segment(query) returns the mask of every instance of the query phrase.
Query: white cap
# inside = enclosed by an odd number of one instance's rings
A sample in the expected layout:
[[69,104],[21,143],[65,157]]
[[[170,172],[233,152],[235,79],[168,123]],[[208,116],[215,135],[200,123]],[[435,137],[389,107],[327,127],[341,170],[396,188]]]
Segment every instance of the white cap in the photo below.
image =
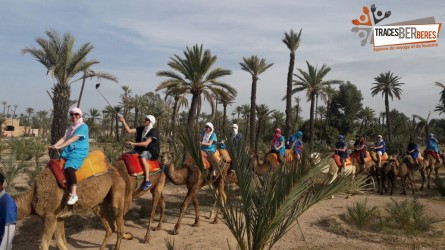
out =
[[149,120],[152,124],[153,126],[156,122],[156,120],[154,116],[152,115],[146,115],[146,117],[145,118]]

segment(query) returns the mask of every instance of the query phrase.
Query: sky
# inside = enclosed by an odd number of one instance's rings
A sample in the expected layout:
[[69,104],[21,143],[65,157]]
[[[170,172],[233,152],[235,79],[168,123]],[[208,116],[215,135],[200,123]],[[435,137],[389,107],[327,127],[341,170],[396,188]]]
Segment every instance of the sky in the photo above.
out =
[[[54,29],[61,34],[69,32],[76,38],[75,49],[90,41],[95,47],[87,58],[101,61],[91,69],[111,73],[119,77],[119,84],[103,81],[99,90],[112,105],[118,105],[123,85],[129,86],[133,95],[140,95],[154,90],[164,78],[155,76],[158,71],[169,70],[167,64],[173,55],[183,56],[184,49],[198,44],[209,50],[218,58],[215,66],[231,70],[233,74],[222,79],[238,90],[236,101],[229,109],[230,113],[236,106],[250,104],[251,76],[239,67],[244,57],[257,56],[274,65],[261,75],[257,88],[257,104],[265,104],[271,109],[285,111],[285,102],[281,100],[286,92],[286,83],[289,60],[289,50],[282,41],[285,32],[302,30],[300,46],[296,52],[295,71],[299,68],[307,70],[306,61],[321,68],[324,63],[332,70],[324,79],[350,81],[360,89],[364,99],[362,103],[379,113],[384,111],[384,99],[380,94],[372,98],[370,90],[375,79],[380,73],[390,71],[401,78],[403,92],[400,100],[390,101],[390,108],[399,110],[409,116],[415,114],[425,117],[431,112],[431,117],[438,118],[440,113],[432,111],[439,101],[440,88],[433,84],[437,81],[445,84],[445,43],[442,38],[438,38],[438,47],[374,52],[371,44],[360,45],[362,38],[352,31],[352,20],[361,17],[363,6],[375,4],[378,10],[391,12],[391,16],[379,24],[388,24],[429,17],[433,17],[437,23],[445,23],[445,0],[425,1],[402,0],[386,1],[333,1],[329,0],[309,1],[283,0],[231,0],[219,1],[197,0],[165,0],[101,1],[22,0],[18,1],[0,1],[0,96],[0,101],[5,101],[12,107],[18,105],[16,114],[25,113],[26,107],[31,107],[36,111],[53,109],[47,91],[51,92],[54,80],[46,75],[46,69],[30,55],[21,53],[23,48],[37,47],[36,37],[46,38],[45,31]],[[98,80],[87,80],[80,108],[86,111],[91,108],[103,109],[107,103],[94,87]],[[309,104],[304,93],[297,93],[302,100],[303,117],[309,118]],[[78,99],[81,81],[72,84],[72,99]],[[211,112],[207,104],[203,111]]]

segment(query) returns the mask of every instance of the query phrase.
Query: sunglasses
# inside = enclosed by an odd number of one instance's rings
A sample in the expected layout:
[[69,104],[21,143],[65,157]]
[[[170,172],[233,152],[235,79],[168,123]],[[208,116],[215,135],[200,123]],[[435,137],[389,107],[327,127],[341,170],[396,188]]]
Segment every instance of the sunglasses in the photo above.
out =
[[78,113],[70,113],[70,116],[80,116],[80,114]]
[[144,119],[144,121],[151,121],[148,119]]

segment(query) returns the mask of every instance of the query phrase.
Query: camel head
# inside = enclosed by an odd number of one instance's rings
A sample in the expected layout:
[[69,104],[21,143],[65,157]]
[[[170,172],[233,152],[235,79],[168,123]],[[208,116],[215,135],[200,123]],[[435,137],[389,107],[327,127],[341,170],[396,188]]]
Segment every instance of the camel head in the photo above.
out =
[[317,152],[313,152],[311,153],[310,153],[308,158],[309,158],[311,164],[315,165],[321,162],[321,154]]
[[168,151],[166,151],[162,153],[159,159],[159,162],[161,166],[166,166],[170,165],[173,160],[173,156],[172,152]]

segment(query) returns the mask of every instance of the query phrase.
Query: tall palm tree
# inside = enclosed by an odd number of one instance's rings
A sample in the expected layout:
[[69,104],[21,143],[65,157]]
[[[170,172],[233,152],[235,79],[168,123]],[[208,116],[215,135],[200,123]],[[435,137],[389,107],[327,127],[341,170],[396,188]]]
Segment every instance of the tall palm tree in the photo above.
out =
[[221,105],[222,103],[223,108],[222,121],[222,134],[224,134],[225,136],[227,125],[227,106],[233,103],[235,98],[236,98],[236,94],[234,95],[231,94],[222,90],[218,92],[215,93],[218,95],[217,101],[218,100]]
[[240,115],[242,111],[242,106],[237,106],[235,109],[235,110],[237,114],[237,119],[239,120],[240,119]]
[[295,51],[299,48],[300,44],[300,39],[302,30],[301,28],[299,33],[296,33],[291,29],[289,33],[285,32],[285,37],[281,40],[287,47],[290,51],[290,55],[288,73],[287,78],[286,101],[286,108],[285,135],[287,139],[291,133],[291,126],[292,104],[292,92],[293,76],[295,61]]
[[395,76],[389,71],[385,73],[379,73],[381,74],[373,79],[377,82],[372,83],[376,86],[371,88],[371,93],[373,97],[378,94],[381,93],[385,100],[386,123],[388,134],[388,141],[391,142],[392,140],[392,136],[390,124],[391,119],[389,115],[390,112],[389,107],[389,96],[392,101],[394,97],[400,100],[402,89],[400,88],[404,83],[398,82],[402,77]]
[[261,133],[264,132],[264,122],[267,121],[268,118],[271,113],[275,112],[275,110],[270,110],[265,104],[261,104],[256,107],[256,112],[258,119],[258,123],[257,130],[255,138],[255,146],[254,153],[256,154],[258,153],[259,143],[259,138],[261,137]]
[[95,137],[97,128],[96,121],[97,120],[98,120],[100,116],[100,112],[99,110],[94,108],[90,108],[88,112],[84,115],[86,116],[87,114],[89,117],[88,121],[87,122],[91,136],[91,137]]
[[312,147],[314,139],[314,124],[315,98],[319,95],[323,98],[327,98],[327,95],[332,91],[331,85],[343,83],[339,80],[322,80],[332,69],[324,64],[319,70],[308,62],[306,61],[308,69],[307,72],[301,69],[298,69],[301,75],[294,75],[298,78],[294,82],[295,87],[292,91],[292,94],[302,91],[306,91],[307,100],[311,102],[310,113],[310,130],[309,143]]
[[437,104],[434,111],[439,112],[439,115],[442,115],[440,114],[445,113],[445,103],[441,102],[438,104]]
[[299,115],[302,110],[300,102],[301,102],[301,98],[299,97],[295,97],[295,103],[296,103],[294,107],[295,111],[295,124],[298,124]]
[[366,135],[368,122],[373,120],[375,116],[375,111],[369,107],[367,106],[360,111],[359,115],[362,119],[361,125],[360,126],[359,133],[363,133],[366,139]]
[[160,83],[156,90],[171,88],[173,86],[181,86],[187,90],[192,96],[188,119],[188,123],[193,129],[197,116],[198,106],[201,101],[201,95],[204,95],[207,101],[213,102],[212,94],[218,89],[222,89],[234,95],[238,92],[234,88],[220,80],[222,77],[230,75],[232,71],[220,67],[212,68],[216,62],[217,57],[212,55],[210,50],[203,50],[203,45],[199,46],[196,44],[191,48],[187,47],[183,58],[178,55],[171,57],[168,66],[172,69],[165,71],[159,71],[156,76],[166,77],[168,79]]
[[31,47],[22,49],[22,54],[30,54],[34,57],[46,68],[47,72],[55,81],[52,90],[52,99],[54,115],[51,127],[51,144],[53,144],[64,135],[67,123],[67,115],[69,107],[71,92],[71,81],[75,76],[88,70],[93,65],[100,62],[96,60],[87,61],[86,57],[94,48],[93,44],[87,43],[83,44],[77,51],[74,51],[74,46],[75,38],[69,33],[65,33],[62,38],[55,30],[48,30],[46,33],[48,39],[40,37],[35,39],[40,48]]
[[[186,97],[185,98],[186,92],[186,90],[180,86],[172,86],[170,87],[165,89],[164,94],[165,92],[165,96],[164,101],[167,101],[168,97],[173,97],[174,101],[173,102],[172,112],[170,120],[171,123],[170,128],[171,136],[170,140],[171,142],[169,146],[171,151],[172,150],[177,151],[176,146],[176,126],[178,115],[179,109],[182,107],[188,108],[188,101]],[[159,91],[158,87],[155,91]]]
[[442,89],[440,93],[440,101],[443,103],[445,103],[445,85],[437,81],[436,80],[435,85],[441,87]]
[[259,79],[259,75],[265,72],[269,68],[274,65],[272,63],[268,64],[264,58],[260,59],[256,55],[248,58],[243,57],[243,62],[240,63],[241,69],[251,74],[252,80],[251,94],[250,117],[249,141],[250,150],[254,149],[255,131],[255,120],[256,102],[257,82]]
[[84,71],[82,77],[72,82],[73,83],[77,81],[82,80],[81,91],[80,89],[79,97],[77,101],[77,106],[79,109],[80,105],[80,104],[83,93],[85,82],[86,79],[88,78],[92,79],[94,77],[98,79],[99,86],[98,84],[96,87],[100,86],[101,80],[104,79],[112,81],[118,83],[117,77],[107,72],[95,72],[89,68]]
[[27,114],[27,121],[28,129],[27,134],[30,134],[31,132],[31,124],[30,119],[31,121],[31,116],[34,112],[34,108],[30,107],[27,107],[25,110],[25,111]]

